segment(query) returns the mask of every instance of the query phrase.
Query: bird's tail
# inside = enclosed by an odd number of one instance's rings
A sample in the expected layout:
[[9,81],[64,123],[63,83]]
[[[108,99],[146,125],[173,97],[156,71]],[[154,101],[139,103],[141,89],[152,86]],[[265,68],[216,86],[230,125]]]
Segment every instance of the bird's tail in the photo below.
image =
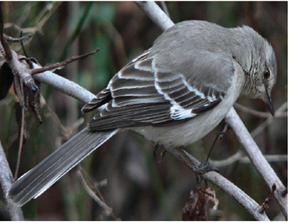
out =
[[61,146],[49,156],[33,168],[18,179],[12,186],[9,192],[9,196],[18,206],[22,206],[33,198],[35,199],[43,193],[59,179],[79,163],[92,152],[98,148],[109,139],[116,134],[117,130],[104,132],[96,132],[92,133],[86,128],[81,131],[75,135],[69,140]]

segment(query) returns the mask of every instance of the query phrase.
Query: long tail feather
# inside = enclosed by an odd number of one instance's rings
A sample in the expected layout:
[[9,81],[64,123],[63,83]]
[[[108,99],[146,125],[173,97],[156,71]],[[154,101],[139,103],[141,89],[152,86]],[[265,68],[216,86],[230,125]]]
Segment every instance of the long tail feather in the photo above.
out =
[[38,197],[50,187],[59,179],[74,167],[82,161],[82,160],[99,147],[114,135],[116,134],[117,130],[112,131],[100,132],[96,132],[92,133],[86,128],[85,128],[70,139],[49,156],[33,168],[18,179],[12,186],[9,192],[10,197],[17,205],[21,206],[29,201]]

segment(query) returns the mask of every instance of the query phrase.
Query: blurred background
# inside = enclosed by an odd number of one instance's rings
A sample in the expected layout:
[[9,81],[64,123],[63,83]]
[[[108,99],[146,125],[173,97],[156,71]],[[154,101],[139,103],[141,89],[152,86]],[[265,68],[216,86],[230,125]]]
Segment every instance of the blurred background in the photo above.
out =
[[[82,162],[81,168],[75,168],[39,198],[30,202],[23,207],[26,220],[181,220],[184,207],[189,198],[190,191],[196,187],[196,178],[189,169],[169,154],[161,160],[153,154],[154,145],[136,134],[131,132],[119,134]],[[152,45],[155,38],[161,34],[160,28],[151,21],[134,2],[4,2],[5,33],[15,37],[19,36],[21,29],[24,34],[31,34],[32,38],[25,42],[25,50],[28,55],[35,58],[43,65],[51,64],[99,48],[100,50],[97,54],[67,66],[59,74],[76,82],[92,92],[96,93],[105,87],[112,76],[131,59]],[[275,50],[278,62],[278,80],[273,92],[274,109],[280,111],[274,119],[267,113],[266,106],[260,101],[240,98],[236,109],[258,144],[283,182],[287,185],[287,2],[166,2],[167,11],[175,23],[185,20],[207,20],[228,27],[250,25],[269,41]],[[42,83],[41,90],[43,96],[41,111],[43,119],[42,125],[30,114],[26,114],[26,131],[18,177],[36,164],[85,124],[79,110],[83,104]],[[219,168],[221,173],[261,204],[269,194],[269,190],[260,176],[252,165],[241,157],[241,147],[230,129],[222,139],[217,142],[211,158]],[[20,109],[12,87],[7,97],[0,101],[0,139],[8,158],[12,171],[15,172],[18,154]],[[209,220],[253,220],[246,210],[231,197],[209,182],[219,201],[218,210],[209,211]],[[201,141],[187,148],[199,160],[204,160],[215,137],[221,129],[220,126]],[[275,201],[271,201],[267,212],[269,217],[276,220],[280,219],[278,206]],[[103,202],[96,202],[88,195],[88,185]],[[13,48],[23,54],[19,44],[13,44]],[[5,220],[5,214],[0,205],[1,218]],[[258,110],[264,113],[257,113],[246,108]]]

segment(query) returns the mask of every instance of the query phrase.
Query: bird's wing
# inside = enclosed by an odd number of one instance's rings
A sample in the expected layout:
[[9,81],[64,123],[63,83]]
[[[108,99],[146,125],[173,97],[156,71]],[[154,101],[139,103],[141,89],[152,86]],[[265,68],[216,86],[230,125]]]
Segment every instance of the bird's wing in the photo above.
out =
[[151,55],[150,50],[135,59],[117,73],[104,91],[100,93],[100,96],[106,95],[105,98],[110,98],[109,102],[105,104],[96,99],[98,105],[103,104],[89,124],[89,129],[97,131],[128,127],[169,124],[191,119],[212,108],[222,101],[230,85],[231,80],[234,74],[233,59],[220,53],[205,52],[199,52],[199,56],[191,57],[186,57],[178,62],[172,61],[173,57],[167,58],[163,55],[157,54]]

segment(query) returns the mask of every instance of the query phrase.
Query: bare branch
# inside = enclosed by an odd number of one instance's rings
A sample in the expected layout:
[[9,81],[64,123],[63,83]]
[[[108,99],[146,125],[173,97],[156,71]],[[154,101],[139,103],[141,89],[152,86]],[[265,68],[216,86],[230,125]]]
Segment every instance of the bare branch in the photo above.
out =
[[21,110],[21,124],[19,134],[19,140],[18,151],[16,165],[14,175],[14,179],[17,179],[20,166],[22,154],[23,144],[24,135],[25,123],[25,109],[22,105]]
[[97,187],[96,186],[85,172],[80,166],[77,172],[77,174],[81,180],[83,186],[86,191],[91,198],[102,208],[107,216],[111,216],[110,215],[114,217],[113,211],[112,208],[107,205],[104,200]]
[[166,13],[169,18],[170,16],[170,15],[165,1],[160,1],[160,3],[162,10]]
[[274,192],[274,196],[279,204],[281,208],[282,213],[287,217],[287,193],[284,197],[284,191],[286,191],[285,187],[272,168],[266,160],[255,142],[242,121],[234,109],[232,108],[229,112],[226,117],[226,121],[230,124],[240,142],[243,146],[246,152],[252,163],[258,171],[262,176],[269,187],[271,189],[274,184],[276,185],[276,191]]
[[[42,73],[36,74],[33,77],[37,80],[41,82],[43,82],[52,86],[62,92],[79,100],[85,103],[87,103],[92,100],[95,96],[94,94],[79,85],[74,82],[60,76],[50,71],[47,71]],[[42,67],[35,63],[33,63],[33,67],[35,68],[39,68]]]
[[16,205],[13,201],[8,198],[8,191],[10,190],[13,180],[12,174],[7,160],[6,155],[2,146],[1,141],[0,142],[0,169],[1,167],[0,176],[0,185],[5,203],[6,203],[5,207],[7,212],[9,213],[9,217],[14,221],[20,221],[24,219],[23,216],[22,210],[18,207]]
[[[222,167],[226,167],[235,163],[238,162],[245,164],[249,164],[250,163],[250,159],[247,157],[243,155],[241,151],[239,151],[227,158],[222,160],[210,160],[210,163],[214,166],[218,168]],[[265,159],[269,162],[271,163],[274,162],[287,162],[288,158],[288,156],[287,155],[279,154],[275,154],[273,155],[264,155]]]
[[263,112],[252,109],[237,103],[235,103],[235,107],[236,109],[247,113],[255,116],[261,118],[267,118],[273,115],[271,115],[271,114],[267,112]]
[[[237,103],[235,103],[235,105],[236,109],[247,113],[255,116],[261,118],[268,118],[273,116],[268,112],[263,112],[252,109]],[[283,118],[284,116],[284,114],[279,112],[274,114],[274,118]]]
[[66,65],[75,61],[77,61],[81,59],[85,58],[98,52],[100,50],[98,49],[95,50],[82,55],[76,56],[74,56],[62,62],[54,63],[56,64],[49,65],[42,67],[36,68],[32,70],[31,71],[31,75],[34,75],[38,73],[42,73],[46,71],[54,71],[54,70],[63,68]]
[[16,43],[26,41],[30,39],[32,36],[31,34],[28,34],[17,38],[7,35],[5,33],[3,34],[5,39],[9,42],[18,42]]
[[137,1],[136,4],[138,4],[139,7],[163,30],[165,30],[173,26],[174,24],[170,18],[163,12],[155,2],[151,1]]
[[[258,135],[269,125],[273,122],[274,118],[274,117],[271,116],[269,117],[262,123],[256,128],[252,131],[251,135],[254,137]],[[276,116],[280,116],[285,113],[284,112],[286,109],[287,111],[287,102],[284,102],[276,111],[274,115]]]
[[[217,172],[212,171],[203,175],[204,177],[205,178],[209,180],[218,186],[224,191],[229,194],[237,200],[241,205],[245,207],[248,212],[257,220],[265,221],[269,221],[269,220],[265,213],[261,213],[259,212],[260,208],[260,205],[256,202],[243,191],[231,182]],[[200,165],[200,162],[189,154],[189,153],[184,150],[179,149],[167,149],[167,150],[188,167],[194,171],[194,167]]]
[[[21,61],[18,54],[15,51],[11,50],[11,53],[12,57],[10,61],[7,61],[8,64],[11,69],[14,76],[14,77],[19,78],[20,78],[19,82],[21,82],[18,84],[22,85],[22,82],[29,90],[30,88],[31,92],[37,92],[39,89],[37,85],[35,84],[34,80],[31,76],[30,71],[25,63],[21,62]],[[21,95],[17,94],[18,97],[22,96],[24,99],[24,92],[22,92]]]

